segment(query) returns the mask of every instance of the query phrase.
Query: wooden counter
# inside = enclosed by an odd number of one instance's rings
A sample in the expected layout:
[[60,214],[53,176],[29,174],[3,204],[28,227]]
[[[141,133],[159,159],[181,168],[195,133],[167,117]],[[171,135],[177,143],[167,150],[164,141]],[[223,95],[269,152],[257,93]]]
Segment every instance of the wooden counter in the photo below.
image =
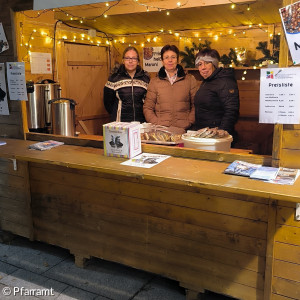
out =
[[175,157],[171,157],[153,168],[148,169],[119,165],[126,159],[105,157],[102,149],[65,145],[45,151],[29,150],[27,146],[35,142],[7,139],[7,145],[0,147],[0,209],[1,228],[8,231],[69,249],[75,256],[75,263],[82,266],[85,259],[93,256],[121,263],[178,280],[188,291],[187,299],[195,299],[197,293],[206,289],[241,299],[300,299],[300,223],[294,219],[296,203],[300,202],[300,179],[292,186],[283,186],[252,180],[247,178],[222,174],[228,163]]

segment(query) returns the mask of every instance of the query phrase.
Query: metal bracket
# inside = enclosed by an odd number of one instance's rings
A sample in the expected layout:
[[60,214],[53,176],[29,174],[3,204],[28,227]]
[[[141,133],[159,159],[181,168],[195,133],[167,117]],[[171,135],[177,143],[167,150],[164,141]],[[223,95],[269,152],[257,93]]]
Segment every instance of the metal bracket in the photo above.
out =
[[300,221],[300,203],[296,203],[296,209],[295,216],[295,220]]
[[16,171],[17,171],[17,160],[15,159],[9,159],[12,161],[13,165],[13,170]]

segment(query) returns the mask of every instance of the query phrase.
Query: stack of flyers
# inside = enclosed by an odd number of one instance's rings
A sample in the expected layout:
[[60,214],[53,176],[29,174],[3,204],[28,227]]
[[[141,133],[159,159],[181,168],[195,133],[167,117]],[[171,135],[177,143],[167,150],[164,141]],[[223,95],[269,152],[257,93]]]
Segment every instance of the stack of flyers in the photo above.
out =
[[52,140],[47,140],[49,141],[40,142],[33,144],[28,147],[29,149],[38,150],[42,150],[40,151],[51,149],[51,148],[59,146],[65,144],[62,142],[60,142]]
[[250,177],[251,174],[260,167],[262,166],[258,164],[254,164],[242,161],[236,160],[227,167],[224,171],[225,174],[239,175],[242,176]]
[[298,178],[299,174],[300,173],[298,169],[293,169],[280,167],[278,172],[276,178],[270,181],[272,183],[278,184],[293,185],[297,178]]
[[277,174],[279,170],[279,168],[263,166],[262,166],[258,168],[250,175],[251,180],[252,179],[256,179],[260,180],[269,181],[275,179]]

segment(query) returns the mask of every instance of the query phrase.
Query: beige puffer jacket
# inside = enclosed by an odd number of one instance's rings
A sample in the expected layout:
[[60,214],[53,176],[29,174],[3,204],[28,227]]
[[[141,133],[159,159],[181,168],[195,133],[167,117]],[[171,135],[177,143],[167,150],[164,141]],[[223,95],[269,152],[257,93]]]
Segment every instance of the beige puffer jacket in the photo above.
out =
[[171,86],[164,68],[163,66],[158,73],[158,77],[151,79],[148,88],[143,108],[144,115],[147,122],[168,127],[174,127],[180,129],[177,131],[182,133],[193,124],[195,120],[194,99],[195,94],[199,86],[195,78],[191,74],[186,74],[181,66],[177,65],[178,68],[176,81]]

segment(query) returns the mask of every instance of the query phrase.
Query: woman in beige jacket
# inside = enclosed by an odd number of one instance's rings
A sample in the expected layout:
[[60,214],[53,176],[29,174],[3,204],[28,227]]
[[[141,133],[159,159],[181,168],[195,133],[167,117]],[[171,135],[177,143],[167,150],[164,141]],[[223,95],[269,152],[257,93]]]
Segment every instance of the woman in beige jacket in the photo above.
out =
[[144,115],[147,122],[168,127],[175,132],[182,133],[193,124],[195,120],[194,97],[198,87],[196,79],[191,75],[185,73],[181,65],[178,64],[179,56],[179,49],[174,45],[165,45],[161,51],[161,58],[163,66],[159,71],[157,77],[150,80],[143,108]]

